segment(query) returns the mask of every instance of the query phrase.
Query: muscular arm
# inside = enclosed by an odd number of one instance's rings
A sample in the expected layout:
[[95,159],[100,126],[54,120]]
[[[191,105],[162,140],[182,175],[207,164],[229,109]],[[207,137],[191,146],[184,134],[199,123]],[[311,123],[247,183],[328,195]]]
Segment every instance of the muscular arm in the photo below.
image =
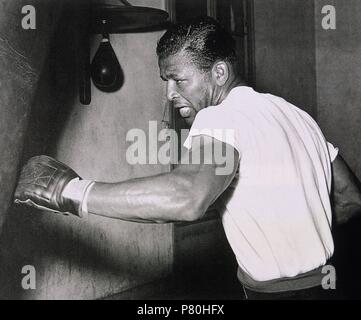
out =
[[347,222],[354,217],[361,216],[361,184],[357,177],[351,170],[347,164],[339,154],[332,164],[333,180],[333,187],[331,196],[332,196],[334,214],[337,225],[343,224]]
[[[207,209],[229,185],[234,177],[238,164],[238,152],[231,146],[209,137],[203,136],[194,137],[191,151],[182,158],[190,156],[195,153],[200,152],[201,164],[180,164],[171,172],[150,177],[129,180],[124,182],[111,184],[107,183],[96,183],[90,192],[87,204],[89,213],[119,219],[131,221],[152,222],[192,221],[201,218]],[[214,151],[215,147],[227,148],[225,163],[217,164],[214,158],[204,157],[210,145]],[[217,169],[225,165],[230,166],[232,170],[227,174],[217,174]]]

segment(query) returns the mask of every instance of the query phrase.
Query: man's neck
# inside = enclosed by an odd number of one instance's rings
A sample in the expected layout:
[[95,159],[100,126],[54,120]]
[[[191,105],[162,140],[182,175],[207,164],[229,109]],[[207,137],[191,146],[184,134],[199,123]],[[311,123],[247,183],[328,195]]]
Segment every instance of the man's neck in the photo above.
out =
[[243,86],[247,84],[242,80],[239,78],[236,77],[231,80],[223,87],[222,87],[220,91],[216,97],[215,102],[216,100],[216,105],[220,104],[228,95],[232,89],[238,86]]

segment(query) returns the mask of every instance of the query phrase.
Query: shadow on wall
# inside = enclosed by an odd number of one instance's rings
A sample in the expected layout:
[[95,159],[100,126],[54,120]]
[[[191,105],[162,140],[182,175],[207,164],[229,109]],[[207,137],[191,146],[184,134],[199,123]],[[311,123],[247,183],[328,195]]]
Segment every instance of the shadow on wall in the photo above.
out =
[[[75,47],[69,43],[73,37],[71,33],[71,24],[60,21],[52,39],[49,54],[40,77],[29,115],[28,126],[25,135],[22,158],[20,161],[19,168],[32,156],[45,153],[51,136],[56,134],[57,130],[61,130],[57,122],[59,112],[65,112],[59,109],[60,101],[65,101],[65,96],[59,96],[67,92],[66,99],[73,99],[70,88],[75,86],[74,82],[75,76],[71,77],[69,71],[74,70],[74,52],[70,49]],[[15,208],[10,206],[7,213],[0,237],[0,299],[21,299],[25,291],[21,287],[21,266],[31,263],[26,253],[28,251],[34,254],[34,249],[25,250],[30,247],[36,248],[36,237],[42,227],[39,220],[24,207]],[[38,253],[43,252],[44,242],[38,248]],[[64,55],[63,59],[57,58]],[[65,9],[64,15],[68,14]],[[66,63],[69,65],[59,65]]]
[[73,5],[64,5],[62,16],[52,37],[49,53],[41,75],[29,118],[29,122],[25,139],[23,151],[22,165],[31,157],[40,154],[51,154],[58,137],[62,131],[64,123],[70,114],[71,110],[72,101],[78,99],[77,64],[77,55],[76,40],[74,30],[75,26]]
[[[134,257],[124,256],[124,261],[109,254],[107,250],[102,250],[97,240],[101,243],[102,239],[95,239],[91,241],[87,238],[81,240],[77,229],[63,223],[62,217],[53,214],[36,211],[30,208],[10,208],[11,218],[6,220],[3,231],[0,237],[0,241],[3,245],[0,248],[1,265],[0,288],[0,299],[26,299],[43,298],[50,299],[67,298],[66,293],[68,288],[72,288],[72,300],[77,287],[82,281],[82,277],[89,278],[89,274],[97,273],[98,280],[100,273],[104,278],[121,277],[133,278],[136,272],[129,264],[129,260],[137,260],[138,252],[134,252]],[[21,285],[24,274],[20,273],[25,265],[33,265],[36,270],[36,277],[44,287],[37,287],[35,293],[30,290],[24,290]],[[74,273],[78,275],[77,283],[66,283],[65,279],[74,278]],[[93,283],[89,283],[89,287],[93,285],[94,296],[99,295]],[[94,234],[101,234],[102,230],[94,228]],[[58,267],[58,263],[68,263],[67,268],[63,266]],[[119,251],[127,244],[117,244]],[[145,265],[139,268],[144,270],[148,267]],[[83,292],[79,291],[79,299]],[[76,219],[67,217],[64,219]],[[58,283],[53,281],[57,279]]]
[[[67,262],[69,263],[69,272],[76,272],[78,266],[89,266],[89,270],[98,270],[109,275],[125,275],[130,271],[125,269],[126,261],[115,260],[110,256],[99,250],[99,246],[94,245],[85,239],[84,242],[75,239],[78,246],[74,247],[74,239],[79,236],[76,231],[66,225],[57,222],[61,217],[49,217],[48,213],[44,215],[38,211],[22,206],[10,206],[0,236],[0,299],[25,299],[34,293],[28,292],[21,287],[21,282],[23,275],[21,271],[23,266],[30,265],[38,266],[42,270],[36,269],[37,277],[47,276],[46,266],[55,266],[54,261]],[[31,157],[40,154],[52,154],[55,149],[56,142],[71,111],[69,107],[78,96],[76,60],[76,46],[73,26],[70,17],[72,9],[69,5],[64,11],[62,18],[52,40],[49,55],[43,70],[31,109],[28,127],[26,132],[22,159],[19,168]],[[71,256],[73,261],[68,261]],[[43,290],[47,288],[37,288]]]

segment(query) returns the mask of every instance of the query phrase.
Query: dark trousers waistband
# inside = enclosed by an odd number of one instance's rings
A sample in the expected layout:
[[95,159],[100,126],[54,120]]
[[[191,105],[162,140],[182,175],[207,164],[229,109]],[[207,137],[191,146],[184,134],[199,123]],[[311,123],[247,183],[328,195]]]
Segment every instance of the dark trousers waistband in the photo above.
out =
[[[302,274],[300,274],[294,277],[287,277],[265,281],[257,281],[253,279],[246,273],[240,268],[238,268],[237,276],[242,285],[247,289],[257,292],[270,293],[281,292],[302,290],[322,286],[322,281],[326,274],[324,271],[326,266],[333,268],[332,264],[329,263],[325,265],[318,268]],[[336,277],[335,279],[331,279],[331,281],[336,281]]]
[[320,286],[300,290],[277,292],[270,293],[260,292],[256,292],[249,289],[243,287],[244,297],[248,300],[343,300],[347,298],[339,288],[331,289],[325,289],[321,286]]

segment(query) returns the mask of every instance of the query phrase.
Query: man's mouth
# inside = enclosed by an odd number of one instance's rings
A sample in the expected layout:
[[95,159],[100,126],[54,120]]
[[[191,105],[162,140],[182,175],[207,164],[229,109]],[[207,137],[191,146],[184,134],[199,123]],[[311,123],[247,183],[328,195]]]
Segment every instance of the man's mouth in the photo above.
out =
[[179,112],[182,117],[185,118],[189,117],[190,116],[192,112],[192,108],[190,107],[181,107],[180,109],[179,107]]

